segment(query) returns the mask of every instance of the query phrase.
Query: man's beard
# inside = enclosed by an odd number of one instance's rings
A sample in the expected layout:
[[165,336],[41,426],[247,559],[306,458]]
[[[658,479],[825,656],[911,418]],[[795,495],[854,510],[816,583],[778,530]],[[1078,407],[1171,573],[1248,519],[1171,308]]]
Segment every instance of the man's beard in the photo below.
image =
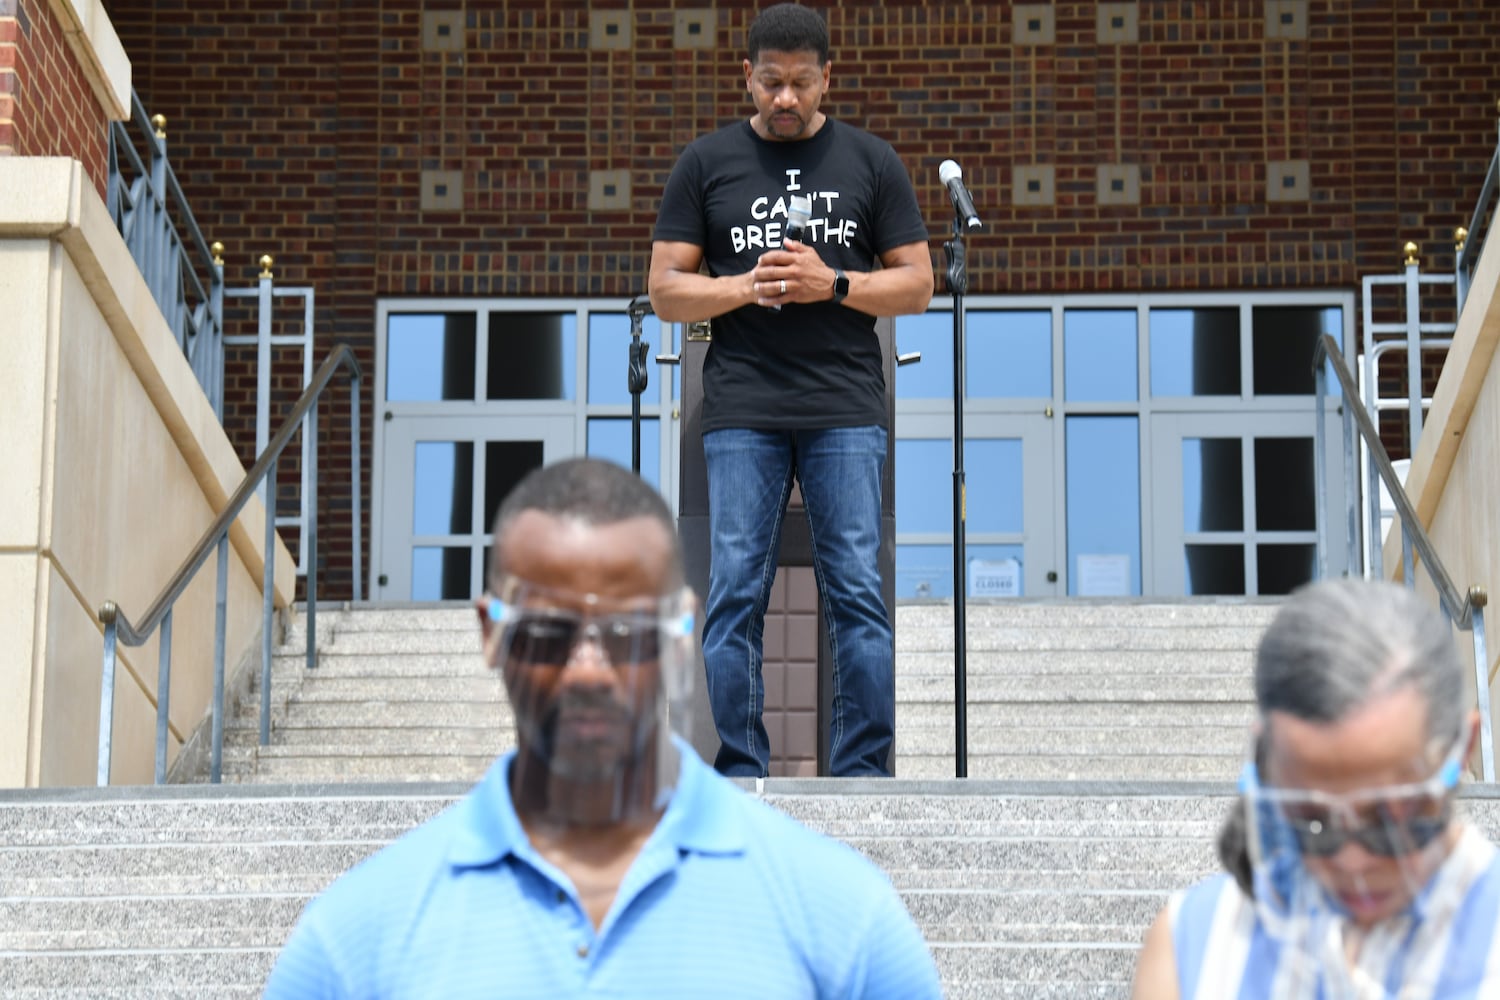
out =
[[637,719],[606,690],[585,689],[568,691],[557,698],[533,726],[530,742],[532,750],[543,760],[554,777],[581,782],[595,782],[613,779],[623,770],[640,760],[645,743],[653,726],[649,718]]

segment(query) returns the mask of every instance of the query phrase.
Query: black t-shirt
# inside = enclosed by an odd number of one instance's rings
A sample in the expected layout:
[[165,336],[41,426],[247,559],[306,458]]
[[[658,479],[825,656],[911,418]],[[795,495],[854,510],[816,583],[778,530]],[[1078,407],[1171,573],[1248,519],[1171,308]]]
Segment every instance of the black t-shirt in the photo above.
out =
[[[750,272],[763,251],[779,247],[792,194],[811,195],[813,207],[805,241],[831,267],[868,273],[882,252],[929,237],[908,174],[890,145],[864,131],[829,119],[810,139],[792,141],[762,140],[744,120],[693,141],[678,160],[663,195],[653,239],[691,243],[702,248],[710,276]],[[712,319],[712,341],[704,365],[703,432],[726,428],[789,430],[885,424],[887,415],[882,358],[872,316],[830,300],[811,304],[788,303],[779,311],[751,304]]]

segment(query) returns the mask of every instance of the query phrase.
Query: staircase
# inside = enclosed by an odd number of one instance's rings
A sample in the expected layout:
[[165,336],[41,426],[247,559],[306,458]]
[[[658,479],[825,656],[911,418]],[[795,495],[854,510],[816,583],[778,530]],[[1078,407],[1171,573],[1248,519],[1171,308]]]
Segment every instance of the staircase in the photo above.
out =
[[[776,807],[862,851],[889,873],[934,950],[949,998],[1126,998],[1140,936],[1169,891],[1215,869],[1212,838],[1229,804],[1249,719],[1249,653],[1275,604],[1242,602],[1174,604],[1004,603],[971,606],[968,616],[969,781],[947,781],[953,773],[952,610],[939,605],[903,605],[897,612],[898,780],[771,779],[760,794]],[[502,687],[480,664],[474,610],[455,607],[319,611],[320,669],[303,671],[301,622],[292,627],[274,665],[273,747],[256,747],[258,691],[226,727],[224,786],[0,792],[0,996],[255,996],[302,905],[337,875],[460,795],[513,737]],[[1488,829],[1500,822],[1500,804],[1474,800]]]
[[[1278,606],[1274,601],[1241,600],[1185,603],[998,602],[970,605],[967,617],[968,777],[1025,780],[1233,780],[1239,771],[1253,706],[1250,676],[1254,645]],[[499,678],[481,665],[478,626],[471,606],[319,611],[319,669],[304,670],[305,632],[299,619],[273,661],[272,746],[257,746],[259,692],[226,726],[223,780],[232,782],[363,781],[474,781],[513,737],[511,718]],[[896,626],[897,774],[913,778],[954,777],[954,636],[951,604],[898,605]]]

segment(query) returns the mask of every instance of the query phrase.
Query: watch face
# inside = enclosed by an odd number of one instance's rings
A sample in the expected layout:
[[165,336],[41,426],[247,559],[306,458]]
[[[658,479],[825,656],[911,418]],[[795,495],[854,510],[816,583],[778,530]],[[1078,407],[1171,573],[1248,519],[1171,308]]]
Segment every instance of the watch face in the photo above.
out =
[[840,270],[836,270],[834,284],[834,296],[836,300],[842,299],[848,294],[849,288],[849,280],[846,274]]

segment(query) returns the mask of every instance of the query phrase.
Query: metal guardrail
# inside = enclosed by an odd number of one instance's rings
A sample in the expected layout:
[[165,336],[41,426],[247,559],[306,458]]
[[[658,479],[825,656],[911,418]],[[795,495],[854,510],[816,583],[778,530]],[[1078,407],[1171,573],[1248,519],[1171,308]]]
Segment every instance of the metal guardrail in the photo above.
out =
[[[1489,165],[1469,225],[1455,230],[1455,277],[1457,300],[1457,312],[1461,313],[1465,304],[1473,274],[1489,234],[1487,229],[1483,239],[1473,239],[1484,223],[1491,204],[1500,188],[1500,138],[1497,138],[1497,146]],[[1496,108],[1500,111],[1500,101]]]
[[[131,121],[110,123],[106,196],[108,210],[160,309],[221,423],[223,418],[223,245],[207,242],[196,221],[167,158],[164,117],[150,118],[138,95],[133,92]],[[130,133],[132,123],[146,148],[149,161],[142,158]],[[126,180],[127,165],[134,178]],[[201,266],[208,284],[198,274]]]
[[[1318,534],[1318,575],[1328,576],[1327,446],[1324,434],[1328,369],[1330,365],[1342,388],[1344,403],[1342,410],[1345,433],[1345,483],[1354,483],[1354,431],[1363,439],[1373,465],[1386,486],[1400,520],[1404,579],[1407,587],[1415,588],[1415,556],[1419,556],[1437,591],[1442,610],[1459,629],[1471,632],[1474,648],[1477,703],[1481,716],[1481,764],[1484,781],[1495,781],[1495,765],[1488,693],[1489,682],[1483,609],[1488,603],[1485,588],[1472,585],[1464,595],[1459,593],[1426,532],[1383,445],[1374,422],[1359,401],[1359,393],[1355,378],[1332,335],[1320,335],[1313,354],[1316,401],[1315,465],[1317,478],[1316,507]],[[1359,566],[1358,501],[1355,490],[1347,490],[1349,566]]]
[[[104,603],[97,615],[105,627],[100,711],[97,785],[109,785],[117,642],[139,648],[160,627],[157,703],[155,782],[165,782],[171,666],[172,608],[212,552],[218,552],[212,717],[211,782],[221,781],[228,567],[228,534],[231,526],[262,480],[273,485],[265,513],[265,554],[263,579],[260,746],[269,742],[275,527],[274,485],[277,459],[301,425],[307,439],[317,442],[317,403],[340,367],[349,367],[351,387],[351,472],[353,513],[353,599],[361,601],[360,498],[360,389],[362,371],[350,346],[340,345],[328,356],[252,468],[136,626],[113,601]],[[307,668],[316,667],[317,549],[317,447],[308,448],[308,477],[311,493],[307,531],[308,560],[306,570]]]

